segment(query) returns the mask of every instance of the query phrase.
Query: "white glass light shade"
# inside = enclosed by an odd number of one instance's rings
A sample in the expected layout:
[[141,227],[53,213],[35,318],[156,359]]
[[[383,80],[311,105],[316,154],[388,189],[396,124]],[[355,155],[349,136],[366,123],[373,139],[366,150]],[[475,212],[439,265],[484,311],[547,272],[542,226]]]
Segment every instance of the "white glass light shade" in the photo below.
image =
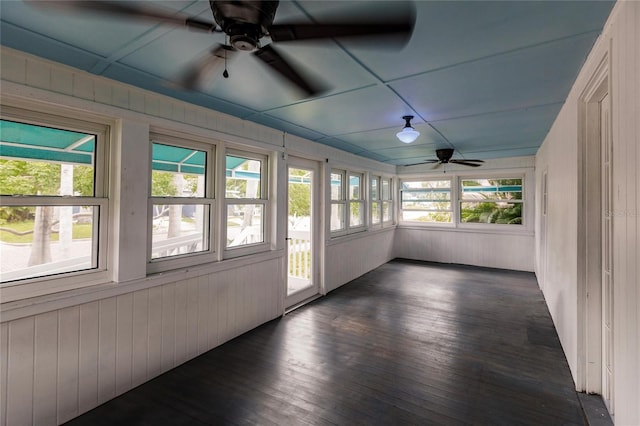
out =
[[413,128],[411,127],[404,127],[401,131],[396,134],[397,137],[401,142],[406,143],[411,143],[415,141],[420,134],[420,133]]

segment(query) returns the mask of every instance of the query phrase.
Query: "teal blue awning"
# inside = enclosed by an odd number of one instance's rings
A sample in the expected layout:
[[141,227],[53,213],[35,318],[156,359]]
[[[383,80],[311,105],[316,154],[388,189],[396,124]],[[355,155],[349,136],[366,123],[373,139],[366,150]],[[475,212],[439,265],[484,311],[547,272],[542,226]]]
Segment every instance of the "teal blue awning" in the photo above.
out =
[[0,158],[17,158],[77,164],[92,164],[95,150],[96,139],[95,135],[21,123],[4,120],[0,120]]

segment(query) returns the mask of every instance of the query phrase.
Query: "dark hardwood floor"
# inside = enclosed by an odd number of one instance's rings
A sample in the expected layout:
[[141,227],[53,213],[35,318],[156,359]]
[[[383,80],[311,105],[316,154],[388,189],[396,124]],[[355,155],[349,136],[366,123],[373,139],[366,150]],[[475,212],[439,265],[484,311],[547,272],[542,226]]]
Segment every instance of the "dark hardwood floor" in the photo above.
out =
[[564,354],[534,275],[529,273],[451,265],[395,260],[370,272],[324,297],[251,331],[71,421],[69,425],[183,425],[218,424],[305,425],[460,425],[555,425],[584,424],[584,419]]

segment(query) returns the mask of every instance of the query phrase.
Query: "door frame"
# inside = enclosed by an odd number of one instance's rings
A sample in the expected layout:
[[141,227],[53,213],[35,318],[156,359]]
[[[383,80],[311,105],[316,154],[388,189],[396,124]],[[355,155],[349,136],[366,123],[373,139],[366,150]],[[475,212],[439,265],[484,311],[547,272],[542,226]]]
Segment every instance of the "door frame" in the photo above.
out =
[[285,251],[284,260],[284,303],[285,313],[323,294],[322,270],[321,266],[322,262],[322,223],[321,216],[323,209],[322,188],[321,184],[322,180],[322,171],[321,162],[291,155],[287,155],[285,163],[286,188],[285,207],[286,216],[285,231],[285,237],[288,238],[289,177],[289,167],[312,170],[314,175],[313,177],[311,194],[312,198],[311,243],[311,273],[313,285],[311,288],[297,292],[289,296],[287,295],[289,254],[288,249],[288,244],[286,239],[284,247]]
[[610,64],[610,54],[606,51],[578,100],[578,209],[577,292],[578,296],[577,317],[577,353],[578,359],[576,377],[576,387],[578,391],[594,394],[602,394],[602,299],[602,192],[600,102],[606,94],[611,95],[611,80],[609,76]]

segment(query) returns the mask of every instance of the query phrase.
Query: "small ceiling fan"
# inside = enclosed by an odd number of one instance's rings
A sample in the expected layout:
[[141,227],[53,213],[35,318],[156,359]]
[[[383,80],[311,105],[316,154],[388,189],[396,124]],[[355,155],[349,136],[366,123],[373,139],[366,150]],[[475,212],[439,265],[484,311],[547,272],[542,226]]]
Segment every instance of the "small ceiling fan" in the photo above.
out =
[[209,3],[215,22],[168,11],[144,1],[74,0],[58,0],[40,1],[30,0],[30,3],[43,7],[76,11],[89,11],[129,18],[150,20],[155,22],[186,27],[191,30],[209,32],[222,32],[226,34],[229,44],[217,44],[205,55],[192,63],[186,71],[174,82],[177,86],[193,90],[203,88],[216,71],[224,69],[224,78],[228,77],[226,62],[239,52],[250,52],[270,69],[283,77],[309,97],[316,95],[323,91],[322,85],[303,75],[302,71],[284,58],[273,45],[283,42],[350,37],[387,36],[401,37],[403,41],[408,40],[412,33],[415,20],[413,9],[407,10],[394,6],[396,13],[386,13],[385,19],[367,20],[358,16],[350,21],[339,19],[334,22],[326,23],[303,22],[280,24],[273,24],[279,1],[254,0],[226,1],[210,0]]
[[463,160],[451,159],[455,149],[447,148],[445,149],[437,149],[436,152],[437,160],[426,160],[422,162],[404,165],[406,166],[410,166],[423,164],[436,163],[435,168],[442,164],[446,164],[450,163],[455,164],[459,164],[472,167],[477,167],[481,166],[484,161],[475,159]]

